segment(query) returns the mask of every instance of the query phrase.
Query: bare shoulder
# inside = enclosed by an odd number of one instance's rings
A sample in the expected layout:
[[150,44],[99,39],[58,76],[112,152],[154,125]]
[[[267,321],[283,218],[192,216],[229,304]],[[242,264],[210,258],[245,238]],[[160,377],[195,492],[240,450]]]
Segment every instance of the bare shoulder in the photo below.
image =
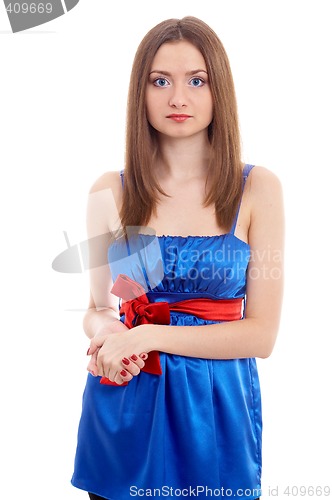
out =
[[110,203],[113,207],[112,210],[116,209],[117,213],[119,211],[122,203],[122,185],[120,173],[119,171],[108,171],[101,175],[92,185],[89,192],[89,198],[96,200],[100,203],[105,206],[107,202],[106,211],[111,209]]
[[265,227],[264,231],[266,232],[268,228],[274,228],[276,231],[278,225],[281,229],[284,224],[283,220],[284,218],[283,195],[281,182],[277,175],[266,167],[256,166],[252,170],[248,177],[248,181],[250,182],[249,190],[249,194],[251,213],[251,221],[253,224],[256,220],[260,227]]
[[120,225],[120,219],[119,215],[122,202],[122,186],[120,172],[118,171],[110,171],[103,174],[95,180],[90,189],[88,199],[88,219],[90,222],[92,227],[91,232],[93,231],[106,232],[107,230],[115,232]]
[[278,204],[282,205],[282,185],[278,176],[273,172],[267,168],[262,166],[255,166],[251,171],[248,177],[247,184],[248,196],[252,209],[261,208],[264,206],[274,204]]
[[282,190],[282,188],[280,180],[276,174],[267,168],[262,166],[255,166],[252,170],[248,178],[249,183],[251,188],[255,193],[259,194],[270,193],[270,194],[274,191],[278,192]]
[[121,177],[119,171],[109,171],[104,173],[99,177],[95,180],[90,189],[89,193],[95,193],[103,190],[110,189],[115,193],[121,189]]

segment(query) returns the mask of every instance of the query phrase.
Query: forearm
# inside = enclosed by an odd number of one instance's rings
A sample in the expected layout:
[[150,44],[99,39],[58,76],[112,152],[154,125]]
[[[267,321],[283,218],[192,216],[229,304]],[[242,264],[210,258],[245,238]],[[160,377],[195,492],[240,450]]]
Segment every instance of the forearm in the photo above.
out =
[[113,309],[103,309],[98,311],[94,308],[92,308],[87,310],[83,320],[83,328],[86,334],[90,339],[98,335],[104,334],[108,332],[117,333],[117,332],[126,331],[127,327],[119,320],[119,317]]
[[253,357],[266,358],[271,354],[277,333],[277,326],[266,324],[252,318],[242,320],[199,326],[177,326],[155,325],[145,325],[150,328],[149,335],[152,350],[156,350],[172,354],[193,357],[213,359],[224,359],[247,358]]

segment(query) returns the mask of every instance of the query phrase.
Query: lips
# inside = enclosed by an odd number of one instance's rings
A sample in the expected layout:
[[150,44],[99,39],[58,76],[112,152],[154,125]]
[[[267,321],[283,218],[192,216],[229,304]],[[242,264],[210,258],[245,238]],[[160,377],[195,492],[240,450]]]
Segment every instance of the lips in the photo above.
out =
[[187,120],[188,119],[192,117],[191,115],[181,114],[170,114],[172,115],[168,115],[167,118],[171,119],[178,122],[182,122]]

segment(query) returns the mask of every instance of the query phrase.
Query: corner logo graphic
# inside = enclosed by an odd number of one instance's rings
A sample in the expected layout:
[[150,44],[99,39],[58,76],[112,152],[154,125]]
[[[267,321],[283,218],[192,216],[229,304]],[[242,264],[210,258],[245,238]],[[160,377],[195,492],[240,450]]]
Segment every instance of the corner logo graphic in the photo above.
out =
[[48,22],[66,13],[78,4],[79,0],[56,0],[34,1],[21,1],[13,0],[15,1],[4,0],[5,6],[13,33],[25,30]]
[[[127,238],[117,238],[115,234],[111,233],[105,233],[71,246],[66,231],[64,234],[67,245],[66,249],[56,256],[52,263],[53,270],[63,273],[82,273],[87,270],[111,264],[113,274],[117,276],[125,272],[131,278],[139,282],[146,292],[149,290],[149,285],[153,288],[163,281],[164,275],[164,268],[161,250],[158,239],[154,230],[145,227],[145,234],[149,237],[141,239],[139,230],[140,226],[127,226]],[[99,249],[108,247],[108,252],[102,254]]]

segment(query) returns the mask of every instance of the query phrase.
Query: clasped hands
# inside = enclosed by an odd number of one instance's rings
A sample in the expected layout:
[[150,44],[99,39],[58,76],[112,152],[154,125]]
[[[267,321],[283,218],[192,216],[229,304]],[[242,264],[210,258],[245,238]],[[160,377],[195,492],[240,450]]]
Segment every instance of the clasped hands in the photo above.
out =
[[135,376],[137,376],[145,365],[148,355],[147,335],[148,331],[147,325],[141,325],[136,327],[116,332],[109,331],[105,332],[100,332],[94,337],[91,340],[87,355],[92,355],[87,368],[92,375],[106,377],[110,380],[120,385],[131,380]]

